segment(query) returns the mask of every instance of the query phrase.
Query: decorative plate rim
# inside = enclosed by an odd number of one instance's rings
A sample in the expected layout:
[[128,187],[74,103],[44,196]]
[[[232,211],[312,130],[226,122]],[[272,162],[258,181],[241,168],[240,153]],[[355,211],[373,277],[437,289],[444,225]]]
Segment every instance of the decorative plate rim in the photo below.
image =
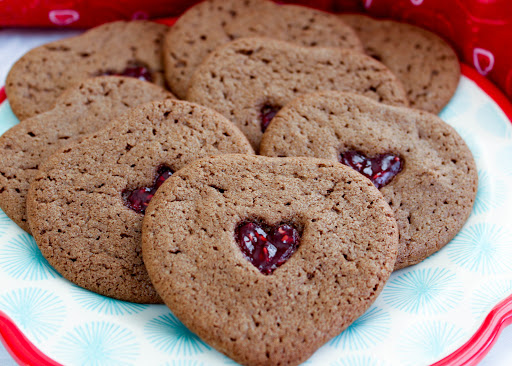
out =
[[[502,330],[512,323],[512,293],[489,312],[478,329],[467,342],[451,354],[433,364],[432,366],[458,366],[475,365],[484,358],[497,340]],[[0,340],[14,360],[21,365],[63,366],[48,357],[33,344],[4,312],[0,311]],[[461,62],[461,74],[471,80],[489,96],[500,108],[505,114],[508,119],[512,124],[512,104],[504,94],[491,82],[481,75],[475,69]],[[0,105],[6,100],[5,87],[0,87]],[[162,23],[173,24],[173,20],[166,20]]]

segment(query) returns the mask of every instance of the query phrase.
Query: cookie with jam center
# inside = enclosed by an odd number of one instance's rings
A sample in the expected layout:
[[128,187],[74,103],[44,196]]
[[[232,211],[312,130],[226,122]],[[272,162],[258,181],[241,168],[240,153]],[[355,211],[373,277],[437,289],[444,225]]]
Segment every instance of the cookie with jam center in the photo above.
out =
[[169,99],[136,107],[113,121],[103,129],[63,148],[49,157],[33,180],[27,198],[27,213],[31,231],[43,255],[53,267],[67,279],[82,287],[101,294],[123,300],[144,303],[160,302],[145,269],[141,252],[141,228],[145,209],[157,189],[167,178],[187,164],[201,157],[230,153],[252,154],[253,150],[244,135],[229,121],[213,110],[191,103]]
[[439,113],[452,97],[458,85],[461,73],[459,61],[457,55],[451,46],[440,37],[424,29],[408,24],[391,20],[381,20],[358,14],[343,14],[339,17],[354,28],[363,43],[366,53],[383,63],[400,79],[405,88],[412,107],[424,110],[435,114]]
[[164,55],[166,78],[171,89],[179,98],[185,98],[194,71],[209,54],[218,47],[237,38],[253,36],[269,37],[289,41],[306,46],[325,46],[347,48],[363,52],[363,48],[354,30],[346,24],[336,15],[301,6],[276,4],[267,0],[206,0],[192,7],[180,17],[167,34],[164,41]]
[[165,86],[162,58],[162,41],[168,26],[148,21],[118,21],[95,27],[81,35],[45,44],[30,51],[20,58],[11,69],[6,79],[5,90],[13,112],[21,121],[52,108],[57,98],[64,90],[83,79],[104,75],[116,75],[129,76],[155,83],[161,86]]
[[164,183],[148,207],[143,224],[143,257],[155,288],[174,314],[194,333],[221,352],[243,365],[297,365],[309,358],[314,351],[345,329],[371,305],[381,291],[393,268],[396,257],[398,237],[396,222],[388,205],[371,182],[353,170],[335,162],[310,158],[271,158],[258,156],[227,155],[197,160],[178,172]]
[[156,85],[128,77],[104,76],[84,80],[78,84],[69,88],[58,98],[53,109],[30,118],[12,127],[0,137],[0,206],[5,213],[25,231],[30,232],[26,214],[26,197],[30,183],[37,172],[39,166],[54,152],[73,141],[83,137],[102,128],[116,116],[127,111],[132,107],[155,100],[161,100],[174,97],[171,93]]
[[399,226],[400,240],[396,269],[412,265],[421,261],[447,244],[462,227],[470,215],[477,191],[478,179],[476,164],[470,151],[463,140],[452,127],[433,114],[417,110],[383,105],[363,96],[332,91],[327,91],[302,96],[285,106],[275,117],[263,137],[260,154],[271,156],[306,156],[326,159],[350,166],[374,182],[393,210]]
[[299,95],[320,90],[333,90],[348,91],[365,95],[387,104],[407,106],[408,102],[406,94],[400,81],[382,64],[367,55],[347,49],[314,47],[305,47],[282,41],[265,38],[241,38],[217,49],[207,58],[195,72],[186,99],[215,109],[232,121],[246,134],[254,149],[258,150],[261,138],[276,111]]

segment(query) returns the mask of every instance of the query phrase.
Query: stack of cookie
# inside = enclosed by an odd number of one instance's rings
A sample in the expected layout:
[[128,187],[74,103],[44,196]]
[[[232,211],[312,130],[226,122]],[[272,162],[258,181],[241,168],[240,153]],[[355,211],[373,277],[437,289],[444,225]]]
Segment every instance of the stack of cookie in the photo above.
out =
[[110,23],[77,37],[54,42],[30,51],[15,64],[7,79],[6,90],[12,109],[22,122],[0,137],[0,207],[23,229],[32,233],[43,255],[65,278],[91,291],[122,300],[146,303],[165,303],[182,322],[212,346],[244,365],[295,365],[307,359],[321,345],[344,330],[371,305],[394,270],[418,263],[447,244],[467,220],[476,195],[477,172],[471,152],[457,133],[435,115],[451,99],[460,75],[457,58],[451,48],[435,35],[408,25],[356,15],[335,15],[293,5],[278,5],[266,0],[208,0],[190,9],[171,27],[144,21]]

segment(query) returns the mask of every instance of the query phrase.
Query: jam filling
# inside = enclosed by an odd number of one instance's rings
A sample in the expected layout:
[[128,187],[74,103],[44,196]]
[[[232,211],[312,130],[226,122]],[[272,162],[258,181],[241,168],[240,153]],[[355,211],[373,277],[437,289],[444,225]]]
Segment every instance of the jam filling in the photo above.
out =
[[402,171],[404,163],[402,158],[397,155],[389,153],[377,155],[377,156],[370,158],[356,151],[347,151],[340,155],[340,162],[354,169],[371,180],[375,186],[379,189],[390,183],[395,176]]
[[279,107],[274,106],[266,104],[261,108],[260,114],[261,124],[261,128],[262,132],[265,132],[271,121],[273,119],[280,109]]
[[247,222],[240,225],[236,232],[236,241],[245,257],[263,274],[268,275],[288,260],[297,249],[299,244],[299,232],[292,225],[284,224],[266,230],[258,224],[253,222]]
[[124,76],[136,78],[140,80],[145,81],[152,82],[153,80],[151,73],[147,67],[141,66],[127,66],[122,72],[118,72],[111,70],[106,71],[102,73],[102,75],[113,76]]
[[137,188],[133,190],[127,190],[123,191],[123,196],[126,206],[138,213],[144,214],[146,209],[148,206],[150,201],[156,192],[159,187],[174,173],[170,168],[165,166],[160,166],[157,171],[157,175],[153,186],[149,187],[143,187]]

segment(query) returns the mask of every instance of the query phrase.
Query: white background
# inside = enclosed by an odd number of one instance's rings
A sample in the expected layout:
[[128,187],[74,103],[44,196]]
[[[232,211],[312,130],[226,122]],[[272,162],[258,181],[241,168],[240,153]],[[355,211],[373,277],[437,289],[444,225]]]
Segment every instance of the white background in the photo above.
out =
[[[19,57],[32,48],[44,43],[64,37],[71,36],[78,34],[80,32],[67,30],[34,30],[4,29],[0,31],[0,86],[4,85],[6,76],[10,68]],[[504,330],[494,347],[480,364],[480,366],[508,366],[512,365],[512,326]],[[16,364],[4,348],[0,343],[0,366],[15,366]]]

